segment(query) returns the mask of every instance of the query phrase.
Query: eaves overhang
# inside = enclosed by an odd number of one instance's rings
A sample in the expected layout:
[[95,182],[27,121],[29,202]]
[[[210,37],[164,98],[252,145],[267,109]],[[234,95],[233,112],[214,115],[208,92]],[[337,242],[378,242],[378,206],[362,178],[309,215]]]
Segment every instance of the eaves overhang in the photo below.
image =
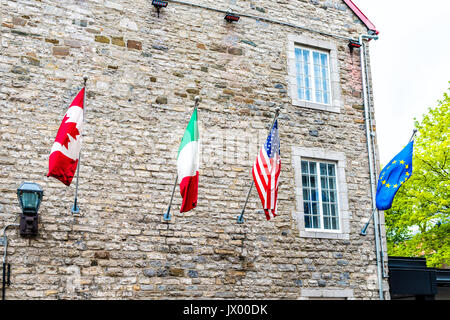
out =
[[376,35],[380,34],[379,33],[375,26],[354,3],[350,0],[343,0],[347,5],[356,15],[366,26],[369,30],[371,32]]

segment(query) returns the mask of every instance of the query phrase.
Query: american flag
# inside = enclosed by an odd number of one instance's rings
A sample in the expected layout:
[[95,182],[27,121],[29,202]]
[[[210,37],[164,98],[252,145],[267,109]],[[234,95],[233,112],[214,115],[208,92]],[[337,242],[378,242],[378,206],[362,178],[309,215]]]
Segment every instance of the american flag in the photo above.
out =
[[275,120],[274,124],[267,138],[266,142],[259,152],[256,158],[252,171],[254,182],[263,206],[264,211],[266,215],[267,220],[269,220],[277,215],[277,206],[278,180],[280,173],[281,162],[280,151],[280,141],[277,120]]

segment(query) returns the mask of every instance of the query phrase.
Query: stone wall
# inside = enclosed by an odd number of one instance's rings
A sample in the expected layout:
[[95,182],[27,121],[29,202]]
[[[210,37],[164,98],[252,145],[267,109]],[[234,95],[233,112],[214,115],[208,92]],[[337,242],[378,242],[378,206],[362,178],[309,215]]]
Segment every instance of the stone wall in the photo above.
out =
[[[220,11],[172,2],[157,15],[150,1],[102,0],[57,1],[3,0],[1,5],[0,106],[0,220],[2,227],[15,219],[19,211],[16,190],[22,180],[37,182],[45,189],[40,211],[39,237],[30,240],[19,237],[18,230],[8,230],[8,261],[11,265],[11,285],[7,290],[7,299],[151,299],[180,298],[299,299],[328,296],[355,299],[378,299],[373,226],[365,238],[358,234],[371,214],[367,153],[362,102],[359,51],[350,52],[347,39],[368,31],[342,1],[190,1],[201,5],[276,20],[282,23],[246,17],[235,23],[226,23]],[[346,154],[346,182],[348,189],[349,239],[301,238],[293,212],[297,212],[292,147],[318,148]],[[338,113],[293,106],[288,92],[287,51],[289,34],[333,42],[337,48],[342,106]],[[46,177],[49,153],[64,113],[82,84],[83,74],[89,77],[79,185],[79,201],[82,217],[71,215],[75,183],[68,188],[55,179]],[[251,195],[243,225],[235,223],[252,180],[251,169],[257,150],[264,141],[276,106],[283,109],[279,120],[282,158],[277,218],[266,222],[255,188]],[[201,97],[199,116],[202,147],[198,207],[184,215],[178,212],[181,201],[177,187],[170,224],[163,221],[175,177],[178,146],[197,95]],[[322,32],[307,31],[301,26]]]

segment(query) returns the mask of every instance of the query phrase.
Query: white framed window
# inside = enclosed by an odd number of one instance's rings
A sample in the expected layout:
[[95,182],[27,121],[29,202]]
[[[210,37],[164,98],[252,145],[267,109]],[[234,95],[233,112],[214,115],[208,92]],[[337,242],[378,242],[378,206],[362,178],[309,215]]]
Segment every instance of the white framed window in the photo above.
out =
[[316,109],[339,113],[342,105],[340,80],[337,53],[337,47],[335,43],[330,41],[311,38],[301,34],[290,34],[288,37],[287,54],[288,72],[288,84],[290,97],[294,106]]
[[331,93],[329,58],[329,52],[305,47],[295,46],[295,53],[296,74],[297,86],[297,99],[302,100],[329,105],[330,105],[332,100]]
[[320,231],[324,230],[331,231],[340,231],[339,214],[339,209],[337,185],[336,170],[336,163],[327,161],[317,161],[302,159],[301,164],[302,188],[303,198],[304,220],[305,229]]
[[316,148],[309,148],[292,146],[292,157],[294,171],[295,181],[296,210],[293,214],[293,218],[297,221],[300,237],[315,238],[338,239],[349,239],[351,212],[350,214],[348,203],[348,191],[346,181],[346,155],[342,152]]

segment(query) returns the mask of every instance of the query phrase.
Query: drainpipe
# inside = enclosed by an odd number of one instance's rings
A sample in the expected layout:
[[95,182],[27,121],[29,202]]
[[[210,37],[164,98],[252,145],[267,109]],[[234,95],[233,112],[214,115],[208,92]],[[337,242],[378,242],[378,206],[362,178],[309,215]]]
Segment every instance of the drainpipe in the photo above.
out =
[[367,59],[365,52],[365,46],[364,39],[372,39],[377,40],[379,36],[371,35],[359,35],[359,44],[361,45],[360,52],[362,79],[364,106],[364,111],[366,131],[367,148],[368,152],[369,170],[371,189],[373,222],[374,222],[375,245],[377,265],[377,272],[379,292],[379,299],[384,301],[383,284],[382,259],[379,224],[379,218],[378,211],[376,207],[376,180],[375,176],[376,172],[374,167],[375,163],[374,154],[374,147],[373,138],[374,136],[372,123],[370,114],[369,95],[370,94],[368,76],[368,70],[366,69]]

